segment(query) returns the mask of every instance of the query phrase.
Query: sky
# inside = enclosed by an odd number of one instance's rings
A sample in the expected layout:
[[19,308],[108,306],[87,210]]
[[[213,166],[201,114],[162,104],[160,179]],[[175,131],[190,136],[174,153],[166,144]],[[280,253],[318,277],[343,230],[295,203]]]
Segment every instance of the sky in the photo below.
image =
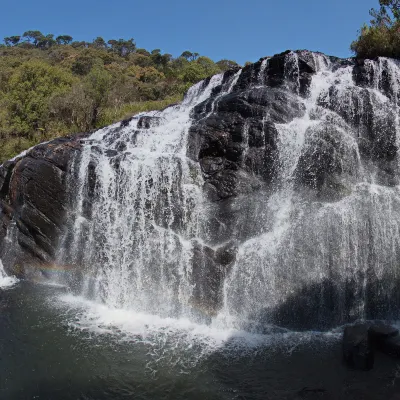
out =
[[98,35],[105,39],[134,38],[138,47],[150,50],[158,48],[176,57],[186,50],[199,53],[217,61],[221,59],[231,59],[243,64],[247,61],[256,61],[262,57],[282,52],[288,49],[307,49],[341,57],[350,57],[349,44],[356,38],[358,30],[363,23],[370,21],[369,10],[378,5],[378,0],[202,0],[70,0],[65,3],[47,0],[18,0],[18,2],[3,1],[0,13],[0,37],[19,35],[28,30],[38,30],[45,34],[69,34],[76,40],[92,41]]

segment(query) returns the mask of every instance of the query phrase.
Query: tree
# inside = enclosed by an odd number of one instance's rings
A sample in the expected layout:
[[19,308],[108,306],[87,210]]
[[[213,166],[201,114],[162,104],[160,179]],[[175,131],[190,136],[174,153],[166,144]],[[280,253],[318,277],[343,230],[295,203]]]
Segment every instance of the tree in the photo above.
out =
[[107,44],[103,38],[101,37],[97,37],[97,38],[93,40],[92,44],[94,48],[101,49],[105,49],[107,48]]
[[[397,21],[400,19],[400,0],[380,0],[379,2],[380,6],[380,10],[378,11],[378,15],[385,16],[389,16],[390,12]],[[374,15],[376,11],[377,10],[371,10]]]
[[94,64],[95,60],[89,53],[86,53],[89,50],[85,50],[85,53],[81,55],[75,59],[71,67],[71,69],[74,74],[84,76],[88,74],[92,68]]
[[10,37],[6,37],[5,36],[4,41],[6,45],[7,46],[13,46],[19,43],[19,42],[21,38],[20,36],[12,36]]
[[38,45],[39,41],[41,41],[44,37],[44,35],[39,31],[26,31],[23,35],[23,36],[29,43],[33,43],[36,47]]
[[73,39],[71,36],[67,35],[59,35],[61,36],[57,36],[56,39],[55,39],[58,45],[66,45],[71,43]]
[[370,9],[370,14],[373,18],[370,22],[370,26],[365,25],[360,29],[358,39],[353,42],[350,47],[353,52],[359,57],[364,58],[372,58],[380,56],[391,57],[400,57],[400,39],[399,35],[400,25],[400,0],[379,0],[380,9]]
[[55,39],[53,34],[49,34],[45,36],[44,36],[38,40],[37,45],[37,47],[44,50],[44,49],[48,49],[57,43]]
[[198,54],[200,53],[193,53],[189,51],[184,51],[181,55],[180,57],[182,57],[188,60],[189,61],[193,61],[197,60],[200,55]]
[[136,45],[133,38],[132,38],[128,40],[121,39],[117,40],[109,40],[108,43],[111,47],[111,51],[117,53],[119,56],[124,57],[129,55],[129,54],[134,52],[136,48]]
[[140,49],[136,49],[136,53],[142,55],[146,56],[150,56],[152,54],[145,49],[139,48]]
[[191,59],[193,57],[193,53],[189,51],[184,51],[181,55],[180,57],[182,57],[186,59],[187,60]]
[[95,65],[85,79],[84,82],[85,91],[90,99],[93,101],[93,109],[91,121],[91,126],[95,127],[98,120],[101,109],[107,102],[110,89],[111,88],[112,78],[111,74],[99,65]]
[[216,63],[218,66],[222,71],[226,71],[231,69],[236,68],[239,66],[237,62],[230,60],[224,59],[217,62]]
[[86,48],[88,45],[88,43],[84,41],[75,41],[71,43],[71,46],[74,48]]
[[23,63],[15,70],[8,83],[8,92],[6,96],[6,102],[9,113],[9,123],[11,128],[18,132],[26,134],[40,129],[44,129],[48,120],[49,108],[49,100],[55,94],[64,92],[69,89],[73,81],[73,77],[60,68],[51,66],[41,61],[36,60]]

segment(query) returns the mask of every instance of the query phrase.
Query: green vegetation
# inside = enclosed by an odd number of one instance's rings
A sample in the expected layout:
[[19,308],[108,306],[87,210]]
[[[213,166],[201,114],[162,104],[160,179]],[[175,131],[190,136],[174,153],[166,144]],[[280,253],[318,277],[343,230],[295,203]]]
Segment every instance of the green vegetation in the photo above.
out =
[[90,43],[74,41],[70,35],[62,35],[55,37],[51,34],[44,35],[39,31],[27,31],[21,36],[12,36],[4,38],[4,43],[0,45],[0,163],[24,150],[42,141],[67,134],[86,131],[113,123],[142,111],[164,108],[168,105],[181,100],[185,92],[192,84],[211,75],[238,66],[234,61],[226,60],[215,62],[209,58],[185,50],[179,58],[174,58],[169,54],[164,54],[158,49],[150,51],[138,48],[133,39],[105,40],[99,36]]
[[379,0],[380,9],[371,9],[370,14],[372,18],[369,26],[365,25],[361,28],[358,39],[351,44],[351,50],[355,53],[357,57],[364,58],[374,58],[380,56],[387,57],[400,58],[400,0]]

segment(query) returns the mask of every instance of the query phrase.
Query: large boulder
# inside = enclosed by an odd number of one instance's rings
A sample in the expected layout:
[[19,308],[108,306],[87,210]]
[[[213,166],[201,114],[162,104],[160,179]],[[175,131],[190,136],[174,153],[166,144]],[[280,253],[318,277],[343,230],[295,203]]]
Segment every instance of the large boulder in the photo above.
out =
[[[55,258],[59,239],[64,227],[65,218],[68,207],[68,180],[73,178],[71,174],[71,166],[72,162],[82,147],[81,139],[87,135],[76,135],[76,136],[58,139],[37,146],[18,157],[3,164],[0,169],[0,256],[6,269],[11,273],[22,276],[36,270],[35,267],[51,264]],[[7,236],[12,242],[12,246],[6,246]]]
[[343,342],[343,358],[345,362],[349,367],[362,370],[369,370],[373,368],[374,362],[374,353],[370,337],[368,333],[368,324],[358,324],[360,325],[348,326],[344,329]]

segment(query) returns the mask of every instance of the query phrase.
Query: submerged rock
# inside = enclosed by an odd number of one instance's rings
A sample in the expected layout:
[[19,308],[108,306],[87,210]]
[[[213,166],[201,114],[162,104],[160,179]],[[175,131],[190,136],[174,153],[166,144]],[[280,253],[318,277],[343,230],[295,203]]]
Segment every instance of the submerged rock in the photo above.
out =
[[400,336],[391,336],[383,338],[377,343],[379,350],[388,355],[398,358],[400,358]]
[[384,340],[399,335],[399,330],[393,326],[381,323],[377,324],[370,325],[368,332],[370,336],[374,343],[379,343]]
[[370,337],[368,333],[368,324],[361,324],[359,325],[349,326],[345,328],[343,338],[342,348],[343,352],[343,358],[345,362],[349,367],[362,370],[369,370],[373,368],[374,362],[374,353]]

